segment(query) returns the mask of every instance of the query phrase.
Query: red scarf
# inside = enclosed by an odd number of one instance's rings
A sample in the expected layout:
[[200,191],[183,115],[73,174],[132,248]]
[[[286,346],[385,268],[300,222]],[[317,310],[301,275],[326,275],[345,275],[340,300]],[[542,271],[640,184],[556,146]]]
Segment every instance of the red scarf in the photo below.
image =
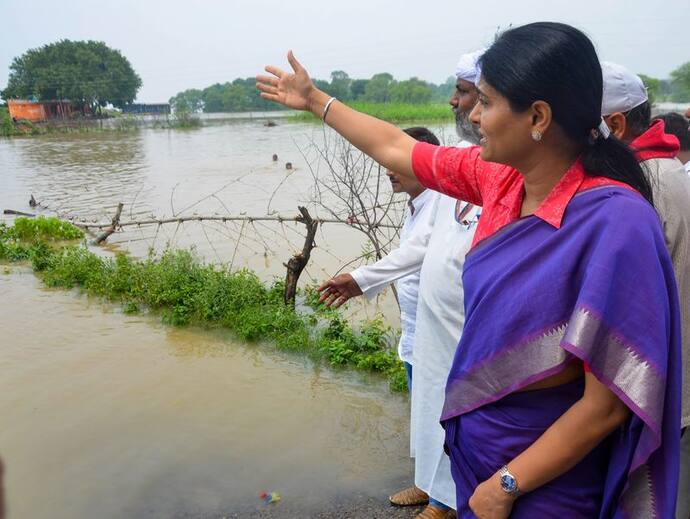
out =
[[664,122],[661,120],[656,120],[644,133],[632,141],[631,146],[636,153],[639,161],[645,161],[650,159],[667,158],[672,158],[676,157],[680,149],[680,145],[679,141],[675,135],[666,134],[664,130]]

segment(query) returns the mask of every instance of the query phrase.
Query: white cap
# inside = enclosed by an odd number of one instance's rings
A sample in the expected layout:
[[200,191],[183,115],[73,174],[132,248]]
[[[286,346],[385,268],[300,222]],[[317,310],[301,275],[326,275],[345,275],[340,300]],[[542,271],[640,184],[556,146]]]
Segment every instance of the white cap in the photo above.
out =
[[603,89],[602,108],[601,115],[606,116],[618,112],[625,113],[649,100],[646,88],[640,77],[630,71],[621,65],[609,62],[602,62]]
[[483,47],[482,49],[462,55],[456,67],[455,74],[457,79],[462,79],[470,82],[476,84],[479,80],[481,73],[481,68],[479,64],[479,61],[481,57],[487,49]]

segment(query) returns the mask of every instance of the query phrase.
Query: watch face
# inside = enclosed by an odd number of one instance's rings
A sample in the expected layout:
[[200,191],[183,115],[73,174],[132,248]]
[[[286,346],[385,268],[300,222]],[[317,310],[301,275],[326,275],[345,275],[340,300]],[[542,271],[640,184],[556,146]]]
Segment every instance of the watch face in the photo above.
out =
[[514,477],[508,474],[506,474],[500,477],[501,486],[503,490],[509,493],[514,493],[517,489],[517,483]]

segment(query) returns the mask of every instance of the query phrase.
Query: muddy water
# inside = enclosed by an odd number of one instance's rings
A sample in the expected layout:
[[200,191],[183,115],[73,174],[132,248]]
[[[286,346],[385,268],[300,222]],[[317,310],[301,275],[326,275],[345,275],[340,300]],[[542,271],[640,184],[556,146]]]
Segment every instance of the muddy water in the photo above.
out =
[[[164,327],[156,317],[124,316],[119,309],[71,292],[48,290],[26,269],[0,267],[0,331],[0,454],[6,465],[6,493],[11,518],[221,517],[233,514],[244,517],[267,511],[270,515],[308,517],[329,503],[383,496],[410,480],[406,398],[390,394],[381,378],[319,368],[298,357],[286,356],[267,347],[239,344],[224,333]],[[87,220],[108,220],[118,200],[125,203],[125,219],[178,214],[294,214],[297,203],[309,201],[310,169],[299,149],[324,136],[317,126],[280,124],[269,129],[259,120],[210,125],[195,131],[142,130],[134,133],[93,133],[0,141],[0,207],[28,211],[29,193],[54,210]],[[300,227],[287,224],[276,228],[238,225],[132,229],[115,237],[113,248],[144,256],[150,248],[193,246],[204,259],[254,268],[266,279],[283,274],[282,262],[301,244]],[[357,233],[342,226],[323,229],[307,278],[321,280],[361,252],[362,240]],[[369,316],[382,309],[394,323],[395,310],[384,299],[381,306],[363,305],[349,311]],[[263,490],[280,492],[284,501],[268,510],[256,495]],[[283,165],[290,160],[296,168],[289,175]]]
[[[190,131],[148,130],[127,133],[107,132],[89,134],[53,135],[36,138],[0,140],[0,206],[29,211],[27,203],[30,194],[53,210],[88,221],[109,221],[118,202],[126,204],[122,220],[158,217],[205,215],[297,215],[297,204],[308,205],[315,216],[329,217],[328,210],[314,206],[313,173],[328,174],[326,168],[313,144],[323,151],[325,138],[332,144],[332,134],[325,134],[320,125],[287,123],[279,119],[276,127],[264,127],[265,119],[226,121]],[[258,222],[227,224],[208,222],[202,225],[191,223],[158,227],[131,228],[111,240],[137,255],[145,255],[151,246],[158,250],[170,244],[179,247],[194,246],[201,256],[215,262],[232,263],[233,267],[249,266],[267,276],[284,274],[283,261],[303,245],[303,225]],[[361,255],[365,240],[360,233],[341,225],[326,225],[317,236],[317,246],[307,276],[319,280]],[[453,129],[447,126],[432,129],[448,141]],[[382,191],[391,192],[385,177]],[[284,169],[287,162],[292,162],[293,170]],[[397,203],[405,203],[401,194]],[[279,161],[271,160],[275,153]]]
[[220,517],[231,512],[257,512],[265,507],[256,495],[263,490],[278,491],[284,499],[274,510],[318,510],[324,503],[350,495],[383,496],[411,472],[405,453],[407,445],[406,400],[390,394],[382,380],[315,368],[299,358],[285,356],[264,347],[240,345],[221,333],[164,327],[154,318],[131,317],[74,293],[43,289],[31,272],[16,269],[0,276],[0,296],[4,302],[0,362],[0,454],[5,459],[7,500],[12,518],[158,517],[189,516]]

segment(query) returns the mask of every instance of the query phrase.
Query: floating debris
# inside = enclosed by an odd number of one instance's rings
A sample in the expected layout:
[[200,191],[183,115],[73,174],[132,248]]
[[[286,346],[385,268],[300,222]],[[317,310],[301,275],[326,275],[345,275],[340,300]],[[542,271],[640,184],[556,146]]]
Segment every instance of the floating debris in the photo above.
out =
[[259,494],[259,497],[264,500],[265,504],[270,504],[275,503],[281,500],[281,496],[276,492],[272,492],[268,493],[264,491]]

